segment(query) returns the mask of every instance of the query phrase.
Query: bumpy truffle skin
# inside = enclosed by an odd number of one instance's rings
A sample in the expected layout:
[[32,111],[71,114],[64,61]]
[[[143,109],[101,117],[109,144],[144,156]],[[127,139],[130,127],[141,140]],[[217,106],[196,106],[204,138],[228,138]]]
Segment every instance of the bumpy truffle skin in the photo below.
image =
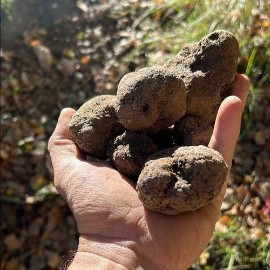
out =
[[212,127],[209,123],[202,119],[196,117],[190,116],[183,116],[179,121],[175,123],[173,133],[174,140],[177,146],[190,146],[203,145],[207,146],[208,145],[213,132],[213,128]]
[[110,140],[123,132],[124,130],[123,126],[118,122],[115,112],[115,108],[116,96],[110,95],[101,95],[103,96],[98,96],[88,101],[81,106],[73,116],[69,124],[69,130],[71,134],[74,141],[81,150],[85,152],[94,157],[102,159],[106,158],[107,145]]
[[222,100],[223,99],[230,94],[234,81],[239,51],[239,46],[237,40],[230,32],[220,30],[214,32],[203,38],[197,43],[184,46],[177,56],[165,63],[165,67],[173,68],[185,82],[187,89],[187,109],[186,113],[206,120],[210,123],[214,121],[217,111]]
[[170,126],[184,115],[186,110],[186,88],[181,78],[179,78],[175,71],[159,66],[140,69],[141,70],[125,75],[121,80],[118,87],[117,96],[117,103],[116,112],[119,120],[125,128],[133,131],[146,130],[150,133],[155,133],[162,129]]
[[145,134],[141,132],[125,131],[123,134],[118,136],[109,143],[108,150],[108,156],[111,162],[117,169],[121,173],[131,178],[136,178],[140,173],[145,162],[149,156],[158,151],[157,147],[149,137]]
[[182,212],[194,210],[206,205],[215,197],[218,195],[226,178],[228,170],[227,166],[221,155],[216,151],[204,146],[191,146],[187,147],[172,148],[158,152],[149,157],[139,177],[137,184],[137,189],[140,200],[143,202],[144,206],[150,210],[170,215],[174,215]]

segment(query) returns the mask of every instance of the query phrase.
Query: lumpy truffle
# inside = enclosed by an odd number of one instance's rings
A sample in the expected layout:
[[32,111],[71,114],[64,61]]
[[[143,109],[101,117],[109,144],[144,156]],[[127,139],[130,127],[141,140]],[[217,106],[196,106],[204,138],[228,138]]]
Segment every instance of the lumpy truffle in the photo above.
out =
[[194,210],[206,205],[215,197],[219,194],[228,172],[228,168],[222,156],[216,151],[210,148],[203,146],[190,146],[186,147],[172,148],[158,152],[149,157],[139,177],[137,184],[137,189],[140,199],[146,208],[155,211],[170,215],[174,215],[182,212]]
[[141,70],[125,75],[121,80],[118,87],[117,96],[117,101],[116,110],[117,116],[122,125],[126,128],[133,131],[140,131],[145,130],[151,133],[155,133],[162,129],[170,126],[184,115],[186,110],[186,89],[183,80],[172,69],[156,66],[141,69]]
[[107,146],[108,142],[113,138],[124,131],[124,129],[120,123],[119,123],[115,113],[115,106],[116,96],[110,95],[101,95],[103,96],[98,96],[88,101],[81,106],[73,116],[69,124],[69,130],[75,143],[76,143],[81,150],[94,157],[103,159],[106,158]]
[[108,150],[108,156],[111,162],[117,169],[121,173],[129,177],[133,178],[138,177],[143,167],[145,162],[149,156],[158,151],[157,147],[150,138],[145,133],[139,132],[125,131],[123,134],[118,136],[109,143]]
[[186,114],[199,117],[211,123],[215,120],[216,114],[222,99],[230,94],[234,81],[239,51],[239,46],[235,37],[230,32],[219,30],[211,33],[207,36],[203,38],[197,43],[184,46],[180,52],[173,58],[167,62],[164,66],[168,68],[173,68],[184,81],[187,88],[187,109]]

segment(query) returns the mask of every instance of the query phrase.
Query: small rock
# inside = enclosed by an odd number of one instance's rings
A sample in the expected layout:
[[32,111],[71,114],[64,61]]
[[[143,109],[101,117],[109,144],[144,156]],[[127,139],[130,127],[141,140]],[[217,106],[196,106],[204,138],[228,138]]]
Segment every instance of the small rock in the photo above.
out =
[[50,50],[48,47],[44,46],[39,43],[32,45],[35,53],[38,59],[40,65],[45,71],[49,72],[51,69],[52,64],[53,62],[53,58]]
[[75,64],[74,60],[66,58],[62,58],[57,65],[57,67],[64,76],[69,76],[73,75],[76,69],[75,68]]

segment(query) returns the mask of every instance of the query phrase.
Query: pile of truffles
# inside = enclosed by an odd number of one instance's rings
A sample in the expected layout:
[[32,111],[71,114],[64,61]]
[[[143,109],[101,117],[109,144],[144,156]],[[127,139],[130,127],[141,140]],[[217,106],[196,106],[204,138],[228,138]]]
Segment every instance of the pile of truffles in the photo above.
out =
[[148,67],[125,75],[120,81],[116,95],[103,95],[95,97],[82,105],[72,118],[69,127],[73,140],[82,151],[93,157],[100,159],[109,159],[113,166],[122,174],[137,181],[137,189],[139,197],[146,208],[169,215],[177,214],[181,212],[195,210],[207,204],[218,195],[225,180],[228,169],[226,164],[221,155],[214,150],[207,147],[211,136],[217,111],[223,99],[230,95],[234,80],[238,56],[239,46],[237,41],[231,33],[224,31],[215,31],[194,44],[185,46],[177,55],[162,66]]

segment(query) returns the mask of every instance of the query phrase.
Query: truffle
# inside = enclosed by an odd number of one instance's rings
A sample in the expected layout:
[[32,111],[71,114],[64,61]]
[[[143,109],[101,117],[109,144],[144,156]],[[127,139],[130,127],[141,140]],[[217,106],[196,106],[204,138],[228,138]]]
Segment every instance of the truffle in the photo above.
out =
[[116,114],[122,125],[126,128],[133,131],[140,131],[145,130],[151,133],[155,133],[162,129],[170,126],[184,115],[186,110],[186,89],[184,83],[180,77],[178,77],[174,70],[157,66],[145,68],[138,71],[127,74],[121,80],[118,87],[117,94]]
[[106,158],[107,146],[108,142],[113,138],[122,133],[124,129],[117,119],[115,112],[115,106],[116,96],[110,95],[101,95],[103,96],[98,96],[88,101],[81,106],[73,116],[69,124],[69,130],[74,141],[81,150],[94,157],[102,159]]
[[203,145],[207,146],[208,145],[213,132],[213,129],[211,125],[203,119],[191,116],[183,116],[179,121],[174,124],[173,133],[174,140],[176,145],[179,146],[190,146]]
[[150,210],[170,215],[174,215],[182,212],[195,210],[206,205],[215,197],[219,194],[228,172],[228,168],[222,156],[216,151],[210,148],[203,146],[190,146],[188,147],[177,147],[164,150],[158,152],[149,157],[138,179],[137,186],[138,195],[144,206]]
[[118,136],[109,143],[108,150],[108,156],[111,162],[117,169],[121,173],[131,178],[138,177],[143,167],[145,162],[149,156],[158,151],[157,147],[149,137],[145,134],[141,132],[125,131],[123,134]]
[[220,104],[223,98],[229,95],[234,82],[239,51],[239,46],[235,37],[229,32],[221,30],[218,30],[203,38],[197,43],[184,46],[180,52],[173,58],[163,65],[168,68],[173,68],[184,81],[187,88],[187,107],[186,114],[198,117],[204,119],[210,123],[214,121]]

